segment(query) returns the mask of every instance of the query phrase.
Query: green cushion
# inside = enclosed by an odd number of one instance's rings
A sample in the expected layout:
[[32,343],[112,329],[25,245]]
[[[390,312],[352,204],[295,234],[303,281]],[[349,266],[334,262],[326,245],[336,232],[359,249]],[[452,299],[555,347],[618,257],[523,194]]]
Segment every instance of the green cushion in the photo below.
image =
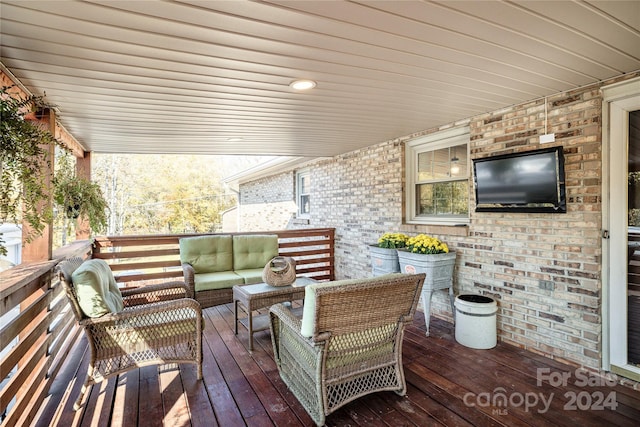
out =
[[138,342],[151,343],[164,339],[171,339],[175,337],[193,334],[196,330],[196,322],[193,310],[188,308],[182,308],[178,309],[172,308],[171,321],[165,313],[160,312],[147,314],[136,317],[130,318],[125,321],[120,322],[117,330],[103,336],[98,345],[102,348],[116,348],[124,346],[131,346]]
[[340,368],[348,365],[353,366],[357,366],[372,360],[387,357],[392,357],[394,348],[394,341],[388,341],[379,342],[381,336],[390,337],[394,334],[398,324],[391,324],[389,325],[383,325],[369,330],[332,337],[329,347],[329,351],[331,355],[327,358],[326,365],[327,369]]
[[188,263],[192,265],[196,274],[229,271],[233,269],[233,252],[232,248],[233,242],[231,235],[213,235],[209,236],[202,236],[183,238],[179,240],[180,250],[180,259],[182,263]]
[[255,284],[263,282],[262,276],[263,268],[257,268],[255,269],[237,270],[234,272],[244,279],[244,284]]
[[348,279],[330,282],[323,282],[305,286],[305,295],[301,328],[301,335],[305,337],[312,337],[314,333],[315,323],[316,290],[320,288],[327,288],[355,284],[378,281],[385,278],[404,275],[397,273],[387,274],[387,275],[363,279]]
[[262,268],[274,257],[278,255],[278,239],[276,235],[233,235],[233,271]]
[[217,272],[197,274],[194,275],[194,280],[195,290],[199,291],[221,289],[231,288],[235,285],[240,284],[244,284],[244,279],[232,271],[227,271],[223,272]]
[[72,280],[75,290],[79,306],[85,315],[89,317],[99,317],[109,313],[116,313],[122,311],[124,307],[121,293],[109,266],[104,260],[98,259],[92,259],[84,262],[78,267],[72,275]]

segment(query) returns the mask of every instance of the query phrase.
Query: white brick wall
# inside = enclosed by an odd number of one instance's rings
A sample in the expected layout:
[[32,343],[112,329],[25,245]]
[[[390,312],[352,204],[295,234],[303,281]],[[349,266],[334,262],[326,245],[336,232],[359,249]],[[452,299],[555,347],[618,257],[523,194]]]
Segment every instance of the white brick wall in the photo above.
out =
[[[471,159],[539,148],[539,135],[544,134],[544,100],[534,101],[372,146],[316,163],[311,167],[312,211],[308,227],[336,227],[336,278],[357,278],[370,276],[370,261],[367,246],[385,231],[403,231],[409,234],[428,233],[443,239],[458,253],[454,285],[456,293],[480,293],[496,298],[499,306],[498,317],[499,339],[560,360],[596,369],[600,366],[602,322],[601,238],[602,202],[601,186],[602,160],[601,100],[598,86],[548,97],[548,133],[555,132],[556,142],[545,146],[562,146],[564,150],[568,214],[504,213],[475,213],[472,206],[469,227],[417,226],[403,224],[404,141],[448,128],[467,125],[471,128]],[[242,185],[242,224],[252,230],[265,226],[265,219],[259,217],[267,208],[257,208],[256,204],[269,203],[269,199],[257,197],[268,193],[268,186],[283,185],[278,194],[294,203],[293,173]],[[432,314],[451,320],[451,312],[445,292],[438,292],[434,298]],[[283,224],[285,214],[272,214]],[[284,200],[278,200],[272,209],[277,209]],[[469,197],[474,197],[472,184]]]
[[262,179],[240,186],[239,217],[238,222],[240,231],[258,231],[281,230],[287,229],[289,224],[297,209],[295,203],[294,180],[295,176],[293,172],[288,172]]

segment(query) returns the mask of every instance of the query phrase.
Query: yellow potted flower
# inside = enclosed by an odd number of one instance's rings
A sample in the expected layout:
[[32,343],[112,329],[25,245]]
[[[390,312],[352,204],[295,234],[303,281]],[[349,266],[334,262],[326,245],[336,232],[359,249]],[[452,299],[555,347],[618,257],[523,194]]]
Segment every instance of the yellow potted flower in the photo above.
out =
[[454,312],[453,275],[456,257],[456,253],[449,250],[448,245],[437,238],[423,234],[408,238],[405,248],[397,250],[401,272],[410,274],[425,273],[426,277],[422,290],[422,301],[425,315],[426,335],[429,336],[430,304],[432,295],[435,290],[448,289],[452,313]]
[[447,244],[434,237],[422,234],[409,238],[406,242],[406,247],[408,251],[418,254],[433,254],[448,253],[449,251]]
[[409,237],[405,234],[401,233],[394,233],[386,232],[378,239],[377,246],[381,248],[395,249],[402,248],[406,247]]
[[400,267],[398,259],[397,249],[406,247],[406,243],[409,237],[405,234],[401,233],[394,233],[388,232],[380,236],[376,244],[369,245],[372,267],[372,274],[376,276],[400,271]]

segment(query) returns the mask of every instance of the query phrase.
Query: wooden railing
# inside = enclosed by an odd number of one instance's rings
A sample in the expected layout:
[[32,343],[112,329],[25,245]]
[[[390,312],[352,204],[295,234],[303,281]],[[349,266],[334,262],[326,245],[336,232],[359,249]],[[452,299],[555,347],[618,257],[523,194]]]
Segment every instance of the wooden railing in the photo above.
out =
[[64,258],[75,256],[86,258],[91,255],[91,244],[85,241],[68,246],[54,254],[54,260],[36,263],[22,264],[0,274],[0,350],[3,354],[0,358],[0,416],[2,426],[29,425],[47,394],[51,381],[56,376],[65,358],[59,356],[66,354],[76,339],[79,332],[60,283],[54,276],[55,266]]
[[[93,258],[101,258],[108,262],[118,282],[123,283],[145,280],[158,280],[170,278],[179,278],[183,277],[179,256],[179,238],[194,236],[193,234],[184,235],[122,236],[100,237],[95,240]],[[334,228],[308,229],[245,233],[214,233],[218,234],[274,234],[278,236],[280,254],[290,256],[296,259],[297,273],[321,280],[333,280],[335,276],[334,249]]]
[[[29,425],[45,400],[53,380],[63,364],[66,355],[77,340],[80,332],[71,313],[62,287],[54,273],[56,265],[62,260],[73,256],[102,258],[108,261],[118,280],[124,284],[138,280],[180,280],[182,273],[180,268],[178,243],[180,238],[188,235],[138,236],[101,237],[96,239],[93,246],[87,241],[76,242],[54,253],[54,260],[37,263],[21,264],[0,274],[0,341],[0,391],[0,426]],[[328,228],[240,234],[278,234],[280,254],[294,257],[297,261],[297,273],[321,280],[331,280],[335,279],[334,244],[334,229]]]

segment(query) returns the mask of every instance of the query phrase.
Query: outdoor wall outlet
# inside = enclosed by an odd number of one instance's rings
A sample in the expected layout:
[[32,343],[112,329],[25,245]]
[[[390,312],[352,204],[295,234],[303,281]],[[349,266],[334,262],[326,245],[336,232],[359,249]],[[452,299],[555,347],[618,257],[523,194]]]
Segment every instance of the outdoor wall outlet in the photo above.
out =
[[555,134],[553,133],[549,134],[547,134],[541,135],[539,141],[541,144],[544,143],[550,143],[555,141]]
[[554,282],[545,280],[540,280],[539,283],[539,288],[545,290],[549,290],[553,291],[555,289],[555,285]]

